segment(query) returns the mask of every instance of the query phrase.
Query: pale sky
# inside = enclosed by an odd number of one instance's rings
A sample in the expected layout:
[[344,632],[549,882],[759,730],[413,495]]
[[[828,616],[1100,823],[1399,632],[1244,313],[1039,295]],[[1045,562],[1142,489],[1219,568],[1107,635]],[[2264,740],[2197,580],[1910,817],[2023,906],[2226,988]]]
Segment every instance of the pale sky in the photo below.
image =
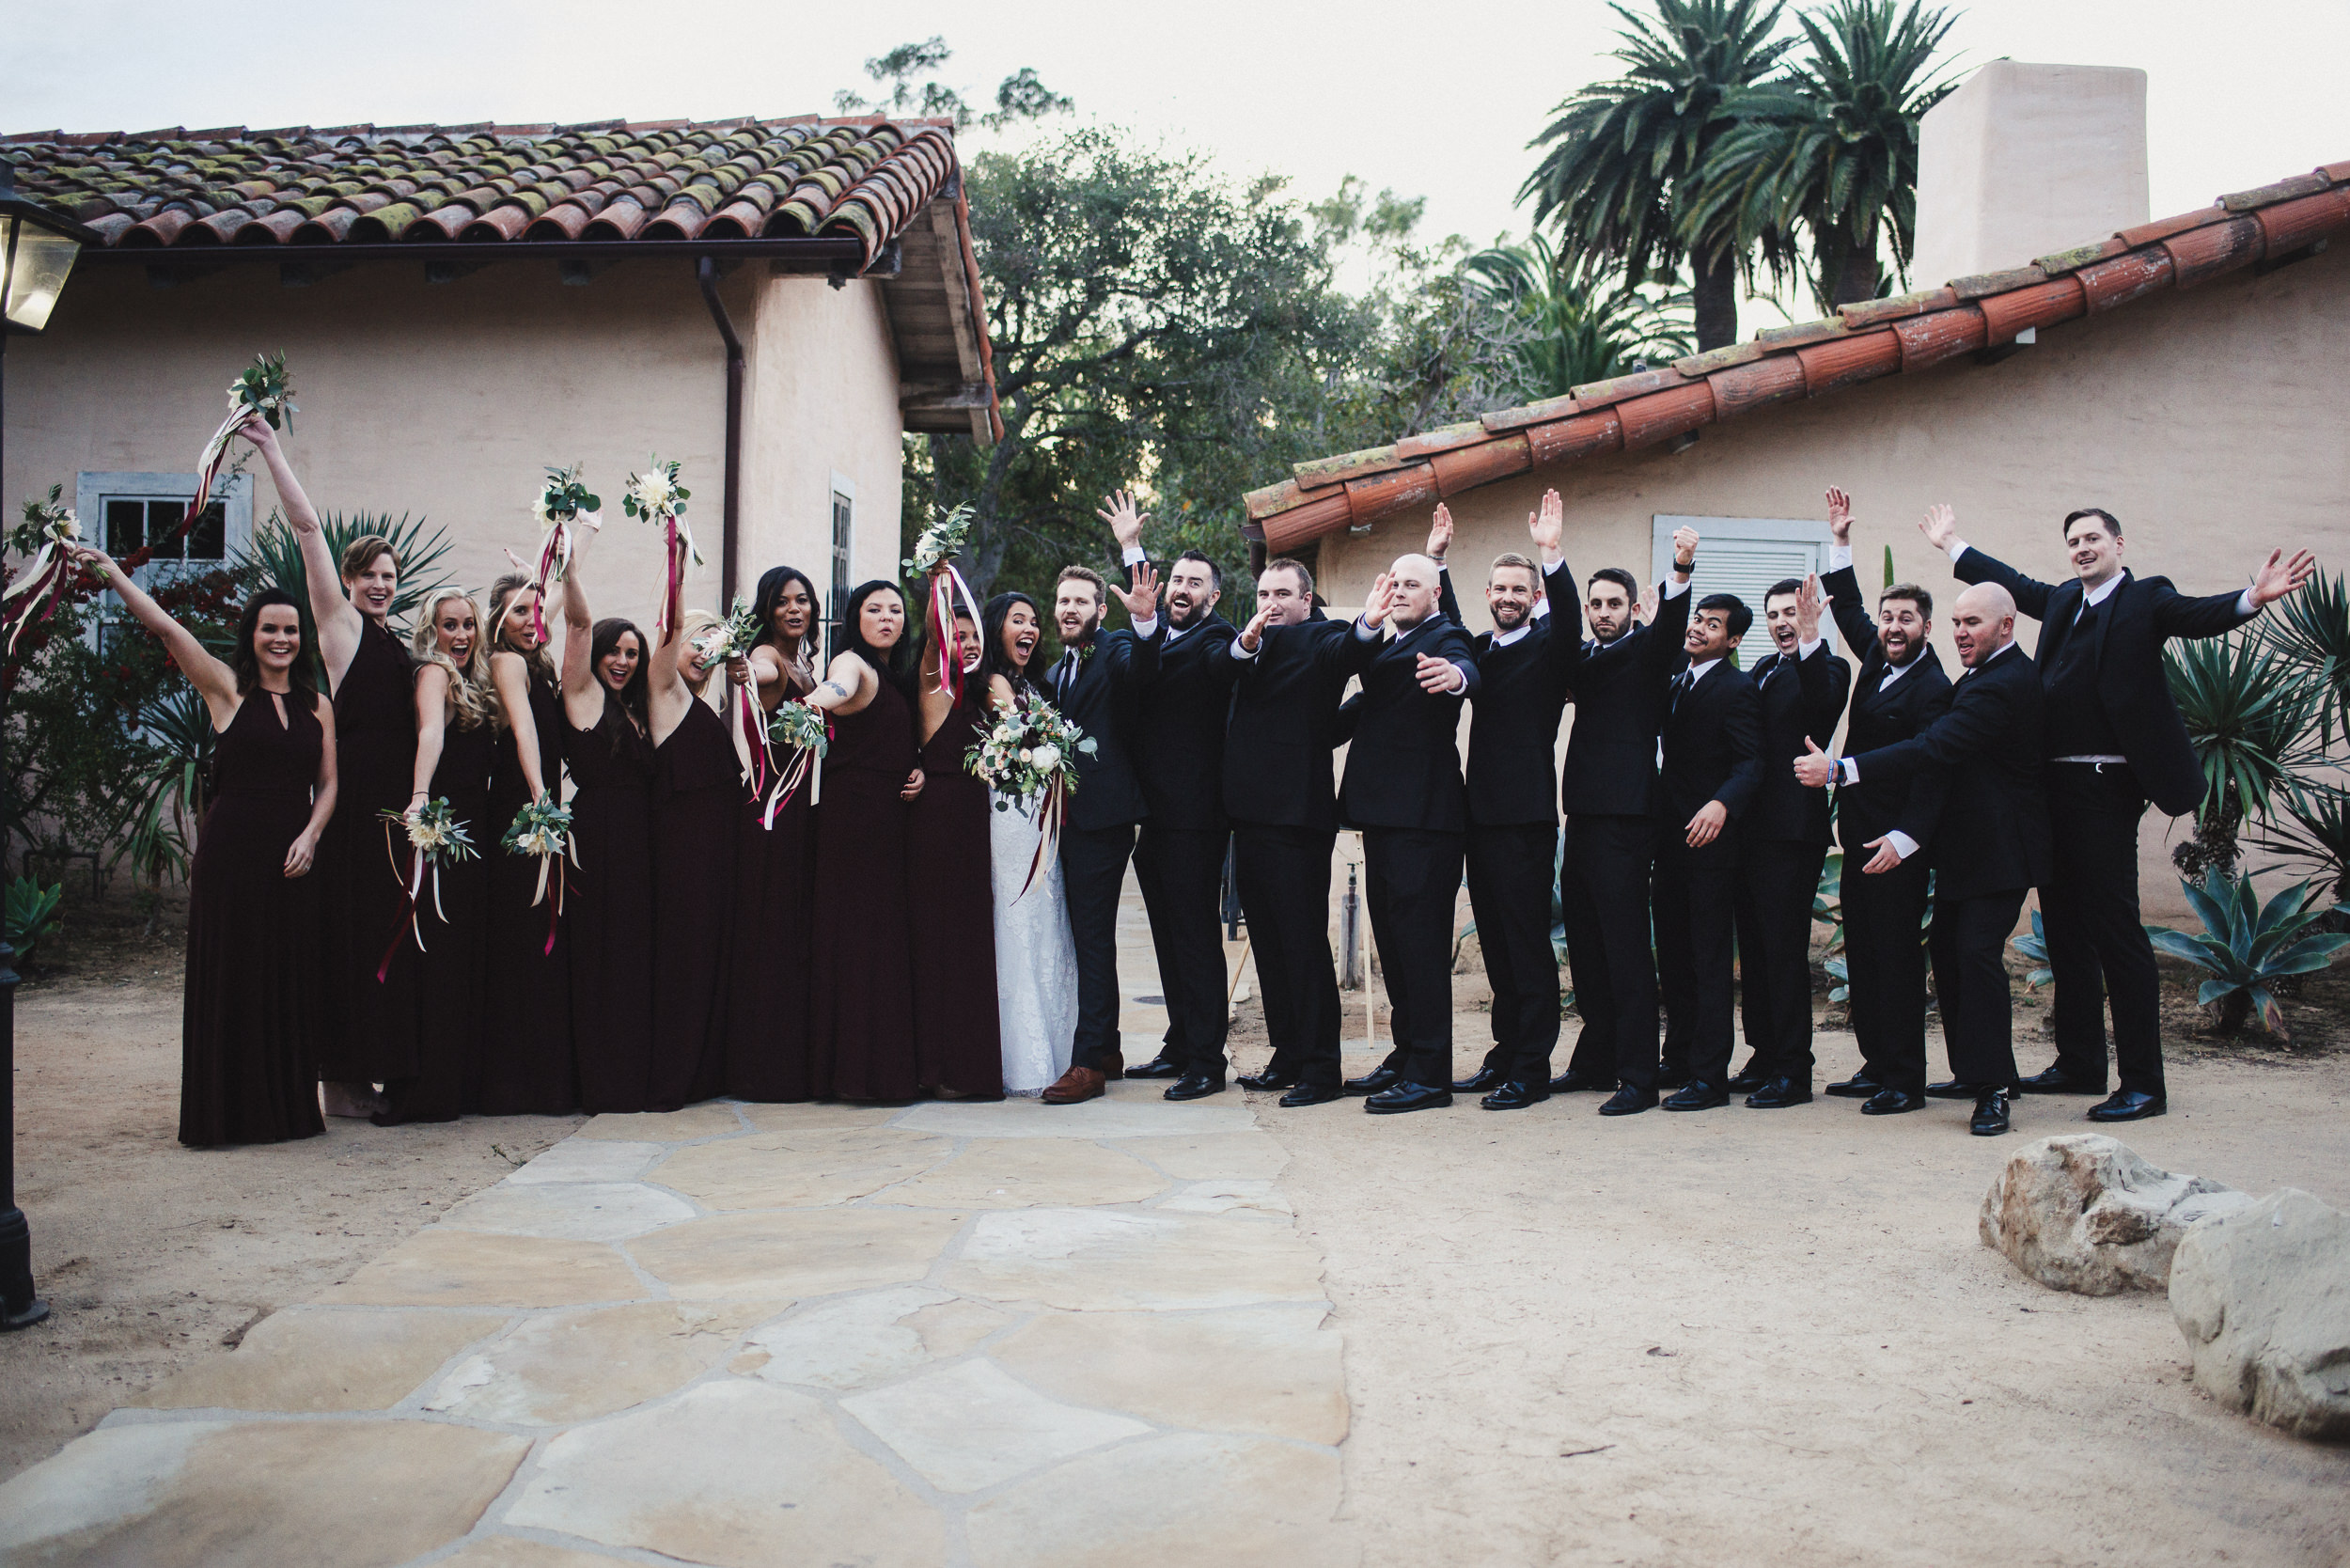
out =
[[[1200,0],[1153,7],[1050,0],[984,9],[916,0],[886,8],[713,0],[415,0],[366,5],[291,0],[236,8],[170,0],[82,0],[76,5],[15,8],[0,131],[148,129],[173,126],[643,119],[829,112],[836,88],[864,86],[863,58],[939,32],[958,53],[942,74],[981,101],[1009,71],[1030,65],[1081,112],[1180,149],[1205,149],[1236,176],[1275,170],[1306,197],[1324,196],[1346,174],[1429,199],[1427,229],[1483,242],[1524,227],[1514,193],[1535,158],[1524,146],[1574,86],[1608,73],[1614,18],[1601,0],[1448,7],[1391,0],[1310,5],[1286,0]],[[2165,215],[2350,154],[2338,72],[2350,49],[2350,0],[2276,0],[2220,6],[2179,0],[1975,0],[1950,39],[1962,66],[1995,59],[2140,67],[2148,71],[2153,216]]]

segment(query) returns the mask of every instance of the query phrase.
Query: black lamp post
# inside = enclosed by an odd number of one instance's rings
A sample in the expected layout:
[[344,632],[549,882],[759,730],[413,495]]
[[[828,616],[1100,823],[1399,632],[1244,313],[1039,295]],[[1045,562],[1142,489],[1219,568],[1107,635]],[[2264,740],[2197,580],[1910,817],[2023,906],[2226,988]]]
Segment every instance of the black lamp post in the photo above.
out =
[[[82,245],[101,242],[93,231],[15,194],[13,163],[0,159],[0,376],[4,376],[6,341],[9,336],[41,332]],[[13,968],[15,955],[4,926],[0,926],[0,1329],[17,1329],[39,1322],[49,1314],[48,1305],[37,1297],[30,1263],[29,1228],[14,1198],[14,1038],[13,997],[18,977]],[[6,776],[7,690],[0,686],[0,777]],[[4,379],[0,379],[0,410],[4,410]],[[0,433],[6,429],[4,412],[0,412]]]

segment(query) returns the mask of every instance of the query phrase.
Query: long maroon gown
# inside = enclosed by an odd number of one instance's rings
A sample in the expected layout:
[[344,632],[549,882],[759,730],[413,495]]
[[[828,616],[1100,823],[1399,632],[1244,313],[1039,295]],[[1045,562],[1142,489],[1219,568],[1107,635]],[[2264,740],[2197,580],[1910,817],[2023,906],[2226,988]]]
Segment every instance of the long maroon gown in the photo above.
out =
[[[724,1084],[725,1092],[750,1101],[806,1101],[814,1098],[808,1060],[808,943],[811,926],[812,815],[809,808],[810,781],[804,777],[789,801],[776,811],[771,826],[762,826],[764,802],[752,799],[738,812],[734,876],[735,905],[728,970]],[[775,761],[787,767],[796,755],[787,747],[773,747]]]
[[913,1041],[912,994],[915,982],[906,883],[906,805],[898,797],[918,756],[908,701],[885,679],[871,702],[859,712],[836,717],[818,810],[814,880],[815,933],[811,948],[810,1084],[818,1097],[872,1101],[909,1101],[921,1087]]
[[964,756],[990,726],[983,707],[957,702],[919,753],[925,786],[908,810],[909,899],[922,977],[913,993],[913,1020],[918,1079],[922,1090],[967,1098],[1002,1098],[1000,1027],[996,993],[988,788],[964,768]]
[[[550,868],[543,900],[537,903],[540,862],[534,856],[507,852],[498,842],[531,797],[512,729],[500,732],[492,776],[487,832],[478,839],[490,862],[485,1021],[478,1083],[472,1108],[489,1115],[569,1113],[579,1102],[572,1052],[570,941],[565,922],[556,917],[560,888],[556,879],[570,870]],[[534,667],[528,677],[529,710],[536,729],[540,776],[553,798],[561,799],[562,738],[566,726],[559,691],[553,681]]]
[[307,823],[324,742],[316,713],[288,697],[283,722],[269,693],[249,692],[227,729],[215,736],[218,790],[203,821],[191,871],[183,1027],[180,1141],[193,1147],[290,1140],[322,1133],[315,1064],[324,1009],[319,870],[295,879],[283,875],[287,850]]
[[565,746],[573,783],[573,834],[579,863],[565,911],[572,949],[571,989],[573,1048],[582,1107],[589,1113],[642,1111],[646,1108],[654,1040],[652,969],[654,882],[650,812],[654,753],[649,740],[627,717],[619,699],[606,690],[601,720],[588,729],[567,726]]
[[318,857],[327,1007],[317,1071],[328,1082],[384,1083],[415,1075],[418,1067],[414,993],[416,956],[413,942],[403,944],[383,983],[376,978],[385,951],[401,924],[405,895],[391,855],[399,846],[396,827],[388,849],[382,811],[403,811],[412,797],[415,738],[413,661],[400,639],[364,617],[359,647],[334,695],[337,752],[337,801]]
[[415,977],[412,996],[417,1060],[416,1074],[386,1084],[387,1109],[373,1118],[380,1125],[456,1120],[469,1105],[479,1067],[484,1030],[489,861],[503,825],[490,826],[490,779],[494,755],[503,738],[489,721],[460,729],[452,716],[445,728],[442,752],[430,785],[431,798],[446,798],[456,822],[466,829],[476,853],[471,858],[446,862],[428,873],[416,911],[423,949],[416,951],[417,933],[408,933],[403,946],[415,958]]
[[667,1110],[720,1093],[725,1063],[724,1014],[740,804],[745,789],[724,720],[704,701],[693,699],[676,729],[658,747],[654,760],[651,816],[653,872],[653,1013],[656,1034],[647,1102],[653,1109]]

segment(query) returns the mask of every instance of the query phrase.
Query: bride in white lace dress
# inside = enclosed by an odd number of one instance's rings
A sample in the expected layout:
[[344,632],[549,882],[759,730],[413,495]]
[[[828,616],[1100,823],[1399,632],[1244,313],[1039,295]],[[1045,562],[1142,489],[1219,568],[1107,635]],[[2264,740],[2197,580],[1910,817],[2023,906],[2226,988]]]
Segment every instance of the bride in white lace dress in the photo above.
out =
[[[991,861],[1004,1093],[1034,1097],[1069,1069],[1077,1017],[1077,967],[1058,855],[1023,896],[1042,833],[1033,804],[1007,800],[991,790]],[[1009,706],[1017,691],[1032,691],[1026,674],[1042,632],[1036,602],[1023,593],[995,595],[985,607],[982,623],[986,655],[981,667],[994,707]]]

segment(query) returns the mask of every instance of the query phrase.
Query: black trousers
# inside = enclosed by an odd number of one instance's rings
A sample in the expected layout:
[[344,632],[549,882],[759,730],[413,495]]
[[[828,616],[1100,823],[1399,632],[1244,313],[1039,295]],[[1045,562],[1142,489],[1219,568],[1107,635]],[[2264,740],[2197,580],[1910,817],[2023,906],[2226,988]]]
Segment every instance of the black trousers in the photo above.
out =
[[1658,824],[1653,882],[1657,963],[1666,1020],[1662,1056],[1666,1068],[1721,1089],[1728,1083],[1733,1040],[1732,999],[1733,904],[1736,895],[1739,847],[1731,828],[1703,849],[1692,850],[1685,843],[1682,823]]
[[1126,867],[1135,846],[1136,826],[1131,823],[1089,830],[1064,829],[1058,850],[1078,970],[1078,1017],[1072,1058],[1073,1065],[1103,1071],[1120,1055],[1120,1019],[1121,1005],[1116,961],[1118,907]]
[[1273,1052],[1272,1072],[1294,1075],[1301,1084],[1335,1088],[1340,1080],[1340,1007],[1329,938],[1329,893],[1335,830],[1234,823],[1232,829],[1236,889],[1246,922]]
[[1457,898],[1463,881],[1465,834],[1374,826],[1364,830],[1366,902],[1391,1011],[1394,1046],[1386,1061],[1405,1079],[1434,1088],[1449,1089],[1452,1075],[1451,996],[1450,975]]
[[1559,828],[1553,823],[1470,826],[1465,837],[1465,868],[1473,915],[1492,991],[1491,1024],[1495,1043],[1484,1061],[1512,1080],[1537,1085],[1547,1080],[1559,1033],[1560,992],[1559,967],[1550,941],[1552,891],[1551,870],[1559,847]]
[[1227,975],[1221,940],[1219,901],[1228,831],[1166,828],[1147,820],[1141,826],[1133,858],[1148,916],[1169,1021],[1164,1043],[1165,1054],[1187,1072],[1223,1078],[1229,1071],[1224,1048],[1229,1016]]
[[1747,839],[1741,843],[1734,911],[1742,1023],[1756,1072],[1764,1077],[1786,1076],[1808,1088],[1812,1072],[1812,993],[1810,960],[1811,911],[1826,851],[1824,845],[1781,840]]
[[2009,1087],[2017,1077],[2012,1040],[2011,985],[2004,960],[2005,949],[2021,911],[2025,888],[1966,899],[1935,898],[1929,943],[1951,1075],[1959,1081],[1988,1087]]
[[1583,1021],[1570,1060],[1571,1069],[1603,1082],[1610,1080],[1653,1091],[1658,1069],[1658,996],[1650,912],[1655,823],[1648,817],[1578,815],[1565,822],[1560,880],[1560,899],[1577,1011]]
[[1872,852],[1856,848],[1846,852],[1841,892],[1851,1019],[1868,1077],[1878,1084],[1921,1095],[1928,1077],[1924,1026],[1926,953],[1920,935],[1928,902],[1929,869],[1924,852],[1915,852],[1893,871],[1872,875],[1859,870]]
[[2055,990],[2053,1020],[2060,1066],[2069,1075],[2100,1085],[2107,1081],[2105,1003],[2110,998],[2115,1057],[2122,1089],[2160,1096],[2166,1092],[2160,1042],[2157,967],[2140,920],[2137,833],[2148,802],[2128,766],[2051,762],[2044,774],[2053,841],[2053,865],[2049,885],[2041,889],[2044,930]]

